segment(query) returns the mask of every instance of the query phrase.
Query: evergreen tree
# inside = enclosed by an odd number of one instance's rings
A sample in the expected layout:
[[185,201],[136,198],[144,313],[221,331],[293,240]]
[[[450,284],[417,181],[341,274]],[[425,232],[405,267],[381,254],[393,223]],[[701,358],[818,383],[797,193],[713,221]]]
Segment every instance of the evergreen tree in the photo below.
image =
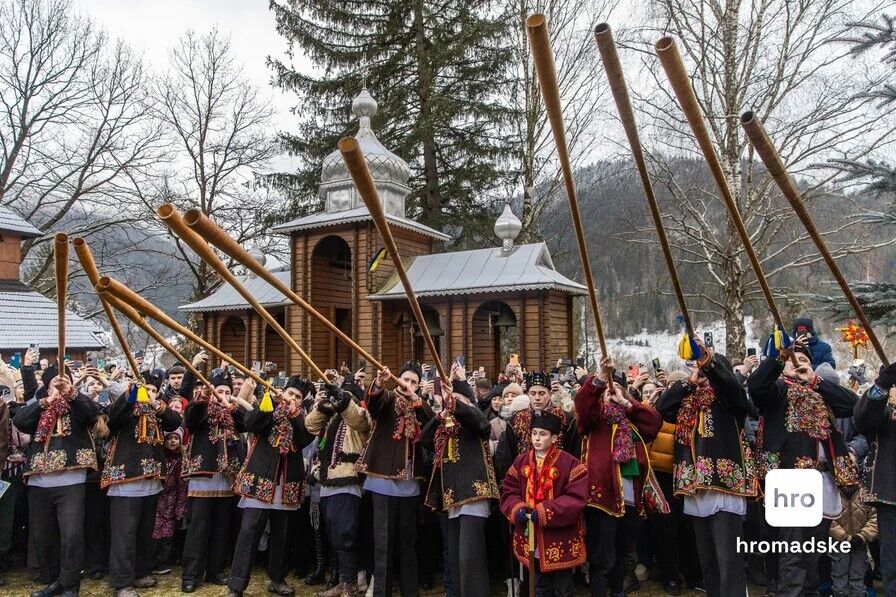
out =
[[276,85],[299,95],[296,111],[300,118],[298,132],[281,134],[285,148],[299,160],[298,171],[274,175],[271,182],[287,190],[291,200],[289,218],[321,207],[316,194],[322,159],[334,150],[339,137],[356,132],[349,106],[362,85],[362,75],[380,107],[372,125],[383,144],[406,160],[411,167],[409,214],[434,227],[462,226],[464,236],[492,227],[494,204],[501,186],[511,175],[507,166],[513,150],[505,125],[514,113],[500,98],[508,83],[512,21],[495,3],[487,0],[444,0],[438,3],[416,0],[270,0],[279,33],[289,41],[291,51],[307,54],[315,68],[301,73],[285,61],[269,59]]

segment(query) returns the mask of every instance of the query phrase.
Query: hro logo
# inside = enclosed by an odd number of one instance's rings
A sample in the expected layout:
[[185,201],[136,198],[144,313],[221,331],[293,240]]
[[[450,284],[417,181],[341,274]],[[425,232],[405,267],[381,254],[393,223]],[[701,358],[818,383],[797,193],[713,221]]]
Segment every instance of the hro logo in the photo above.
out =
[[823,516],[823,475],[815,469],[776,469],[768,472],[765,478],[765,491],[764,500],[766,521],[771,527],[813,527],[821,523]]

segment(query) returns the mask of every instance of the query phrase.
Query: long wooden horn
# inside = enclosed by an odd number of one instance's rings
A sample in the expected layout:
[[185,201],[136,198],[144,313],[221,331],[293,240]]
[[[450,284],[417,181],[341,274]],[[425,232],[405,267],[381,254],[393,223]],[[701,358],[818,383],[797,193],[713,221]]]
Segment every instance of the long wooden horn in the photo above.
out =
[[181,215],[172,204],[167,203],[160,206],[157,210],[160,219],[204,261],[210,266],[231,286],[242,296],[267,324],[271,326],[277,333],[302,359],[319,379],[326,380],[324,373],[298,343],[276,320],[267,310],[237,279],[234,275],[200,236],[186,225]]
[[527,18],[527,31],[539,83],[546,111],[551,127],[564,180],[566,192],[582,265],[599,342],[603,356],[609,356],[592,272],[585,239],[567,145],[559,92],[559,88],[546,20],[544,14],[533,14]]
[[655,43],[655,50],[664,69],[683,112],[688,121],[722,197],[730,217],[740,238],[776,325],[783,331],[784,327],[783,320],[743,221],[711,139],[701,110],[674,38],[666,36]]
[[665,230],[662,223],[661,214],[652,186],[651,180],[648,172],[626,83],[610,26],[606,23],[600,23],[595,28],[595,39],[624,130],[630,145],[635,163],[643,186],[657,234],[672,282],[679,308],[683,318],[686,332],[690,336],[695,335],[682,288]]
[[57,357],[59,376],[65,375],[66,328],[68,265],[68,236],[64,233],[56,233],[54,239],[55,278],[57,293],[57,307],[58,315],[57,336],[58,352]]
[[[139,375],[139,368],[134,357],[129,348],[126,338],[108,301],[108,297],[97,293],[108,321],[135,376]],[[88,279],[91,288],[95,289],[100,277],[99,273],[90,249],[85,238],[78,237],[73,240],[75,251],[81,265]]]
[[360,195],[368,209],[380,234],[383,238],[386,248],[401,281],[422,336],[442,380],[448,380],[444,367],[426,323],[422,310],[408,278],[384,211],[374,182],[357,140],[352,137],[344,137],[338,143],[338,147]]
[[151,318],[172,330],[184,336],[214,355],[232,365],[260,385],[265,386],[274,391],[271,382],[263,379],[253,371],[168,316],[157,307],[118,281],[108,276],[102,276],[96,286],[97,292],[102,295],[109,294],[123,303],[130,306],[143,315]]
[[802,200],[801,195],[793,183],[784,163],[761,122],[752,111],[746,111],[741,116],[741,124],[756,152],[760,157],[779,188],[803,224],[818,250],[864,328],[879,358],[886,367],[889,363],[882,345],[873,330],[864,310],[852,292],[846,280],[816,227]]
[[109,295],[107,299],[112,307],[119,311],[136,325],[142,329],[160,345],[165,350],[181,363],[203,384],[211,390],[215,389],[207,378],[193,366],[192,362],[184,356],[145,320],[145,318],[133,308],[113,296]]
[[[265,281],[322,324],[339,339],[355,351],[373,366],[380,370],[385,369],[384,365],[340,329],[331,321],[280,280],[253,257],[237,242],[212,220],[198,209],[190,209],[182,217],[187,226],[196,231],[201,237],[217,247],[221,251],[244,266]],[[396,384],[404,384],[393,374],[389,375]]]

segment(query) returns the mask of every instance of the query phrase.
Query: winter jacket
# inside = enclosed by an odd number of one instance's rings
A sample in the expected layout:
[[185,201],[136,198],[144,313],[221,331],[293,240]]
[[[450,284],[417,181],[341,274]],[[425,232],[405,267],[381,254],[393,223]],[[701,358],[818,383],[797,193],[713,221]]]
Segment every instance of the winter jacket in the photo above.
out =
[[888,403],[886,391],[874,398],[876,389],[873,385],[862,396],[856,404],[854,417],[856,429],[870,441],[872,446],[866,460],[861,483],[864,503],[896,505],[896,412]]
[[654,470],[671,474],[673,472],[675,441],[676,425],[672,423],[664,421],[662,426],[654,441],[649,444],[649,450],[648,457],[651,465]]
[[342,413],[326,414],[316,407],[306,416],[305,425],[309,433],[318,437],[317,457],[320,467],[316,477],[321,486],[332,487],[359,484],[360,480],[356,465],[367,443],[372,424],[368,412],[351,399]]
[[875,540],[878,534],[877,515],[874,507],[862,503],[859,493],[857,492],[850,498],[840,495],[845,508],[840,517],[832,522],[829,535],[837,541],[847,541],[856,536],[861,537],[866,544]]

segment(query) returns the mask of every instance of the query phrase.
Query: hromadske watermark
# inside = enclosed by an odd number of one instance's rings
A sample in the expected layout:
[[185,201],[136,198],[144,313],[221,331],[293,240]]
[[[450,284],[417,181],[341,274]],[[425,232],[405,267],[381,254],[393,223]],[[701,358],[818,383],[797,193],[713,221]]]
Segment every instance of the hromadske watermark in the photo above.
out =
[[823,516],[823,475],[815,469],[776,469],[768,472],[765,478],[765,490],[764,501],[766,522],[773,527],[814,527],[821,523]]
[[[823,478],[821,473],[814,469],[777,469],[768,472],[765,478],[764,510],[767,523],[773,527],[814,527],[821,523],[823,516]],[[849,553],[851,549],[850,541],[837,541],[830,537],[806,539],[802,541],[770,540],[745,540],[737,537],[736,553],[761,554],[776,554],[795,553],[800,554]]]

